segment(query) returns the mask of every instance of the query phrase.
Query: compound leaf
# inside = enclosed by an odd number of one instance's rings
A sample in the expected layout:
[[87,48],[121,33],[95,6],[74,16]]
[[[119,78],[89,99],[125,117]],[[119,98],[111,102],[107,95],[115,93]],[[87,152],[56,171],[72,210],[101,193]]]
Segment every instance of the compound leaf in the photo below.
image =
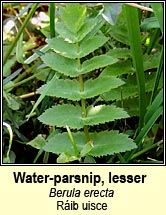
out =
[[[80,42],[81,41],[90,34],[91,34],[91,31],[96,28],[97,24],[99,24],[99,22],[98,18],[91,18],[87,20],[85,21],[87,22],[85,22],[77,33],[77,36],[66,28],[63,22],[57,22],[55,26],[55,29],[56,31],[64,40],[69,42],[72,43]],[[100,24],[101,25],[103,22]]]
[[101,16],[96,16],[95,18],[91,18],[87,19],[85,23],[83,25],[78,32],[77,38],[76,41],[79,42],[83,40],[88,38],[92,38],[97,32],[98,34],[99,29],[101,28],[104,23],[104,21]]

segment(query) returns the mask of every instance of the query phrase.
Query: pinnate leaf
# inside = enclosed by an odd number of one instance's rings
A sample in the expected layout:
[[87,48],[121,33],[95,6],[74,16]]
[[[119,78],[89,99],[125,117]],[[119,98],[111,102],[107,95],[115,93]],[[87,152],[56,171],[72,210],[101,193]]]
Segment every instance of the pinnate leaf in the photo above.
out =
[[94,17],[96,18],[91,18],[87,19],[85,23],[83,25],[78,32],[78,34],[76,40],[78,42],[82,41],[83,40],[88,38],[92,38],[98,31],[99,30],[98,27],[100,27],[101,28],[104,23],[102,18],[101,20],[101,17]]

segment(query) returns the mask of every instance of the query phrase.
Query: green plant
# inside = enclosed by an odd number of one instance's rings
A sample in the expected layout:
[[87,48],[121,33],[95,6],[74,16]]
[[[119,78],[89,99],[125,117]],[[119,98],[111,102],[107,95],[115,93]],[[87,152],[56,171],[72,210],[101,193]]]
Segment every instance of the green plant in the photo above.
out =
[[[130,162],[137,163],[161,163],[163,150],[162,142],[163,118],[162,114],[163,110],[163,49],[162,38],[163,34],[162,7],[161,3],[136,4],[132,3],[80,4],[68,4],[50,3],[38,6],[36,13],[37,4],[8,4],[4,4],[6,18],[4,24],[13,19],[15,25],[14,34],[5,32],[6,38],[3,42],[4,53],[3,82],[3,119],[11,126],[13,133],[13,145],[5,128],[3,135],[3,152],[4,162],[25,162],[62,163],[66,162],[103,163],[126,163]],[[40,29],[33,26],[33,22],[27,24],[34,12],[37,19],[41,12],[48,19],[39,23]],[[26,119],[28,112],[31,119]],[[142,98],[146,97],[146,104]],[[32,11],[27,15],[27,10]],[[132,139],[128,138],[129,134]]]
[[[62,133],[53,133],[47,138],[46,143],[42,148],[44,151],[51,152],[59,155],[57,162],[70,162],[74,160],[78,160],[82,163],[82,158],[88,155],[95,157],[114,154],[127,151],[135,148],[136,144],[126,135],[113,130],[109,131],[94,132],[93,126],[108,122],[129,117],[129,115],[124,110],[113,105],[107,105],[103,104],[97,105],[93,105],[97,97],[103,93],[125,84],[121,79],[111,75],[111,71],[102,72],[102,68],[118,62],[118,59],[112,57],[106,53],[97,56],[93,54],[95,52],[109,40],[104,36],[100,29],[104,23],[100,14],[95,17],[88,17],[86,11],[86,6],[74,3],[65,5],[60,7],[60,20],[56,23],[55,28],[59,36],[47,40],[50,50],[45,54],[41,56],[42,61],[49,67],[56,71],[54,77],[50,81],[38,89],[41,94],[39,101],[45,96],[59,97],[65,99],[65,104],[58,104],[46,110],[38,119],[44,124],[51,126],[56,126],[62,128],[66,128],[67,132],[61,128]],[[101,71],[97,77],[95,77],[95,71],[101,69]]]

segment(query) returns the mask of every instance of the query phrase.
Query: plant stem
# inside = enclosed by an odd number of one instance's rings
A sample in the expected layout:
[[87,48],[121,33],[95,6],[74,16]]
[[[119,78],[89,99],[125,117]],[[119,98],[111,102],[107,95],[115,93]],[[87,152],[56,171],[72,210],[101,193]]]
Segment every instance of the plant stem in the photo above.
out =
[[[82,117],[85,118],[87,117],[86,104],[86,100],[85,99],[81,99],[81,103],[82,113]],[[84,88],[83,75],[79,75],[80,88],[80,92],[83,92],[84,90]],[[84,127],[84,131],[87,143],[88,141],[89,143],[90,139],[88,130],[88,126],[86,124]]]
[[[86,101],[85,99],[81,99],[82,116],[84,118],[88,117],[87,116],[86,105]],[[80,92],[83,92],[84,90],[84,83],[83,76],[81,73],[79,76],[80,90]],[[84,130],[86,141],[87,142],[91,141],[90,140],[88,129],[88,126],[86,125],[84,126]],[[78,71],[82,70],[81,69],[81,65],[80,58],[77,58]],[[77,42],[77,52],[79,52],[79,45]]]
[[67,131],[72,144],[75,152],[76,156],[79,157],[79,151],[77,147],[76,143],[73,137],[69,127],[67,125],[66,127]]

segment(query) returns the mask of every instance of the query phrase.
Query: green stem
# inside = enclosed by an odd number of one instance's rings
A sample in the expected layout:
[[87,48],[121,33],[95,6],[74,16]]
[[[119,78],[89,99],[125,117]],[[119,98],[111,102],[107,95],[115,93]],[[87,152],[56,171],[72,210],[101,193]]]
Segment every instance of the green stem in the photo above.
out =
[[72,144],[75,152],[76,156],[79,157],[79,151],[77,147],[76,143],[71,132],[69,127],[67,125],[66,127],[67,131]]
[[[85,118],[87,117],[86,104],[86,100],[85,99],[81,99],[81,103],[82,113],[82,117]],[[84,127],[84,131],[87,143],[88,141],[89,143],[90,139],[88,130],[88,126],[86,124]],[[80,87],[80,92],[83,92],[84,91],[83,76],[84,75],[80,75],[79,77]]]
[[34,3],[24,22],[20,29],[19,30],[13,42],[9,48],[3,60],[3,66],[5,65],[11,53],[16,45],[16,44],[24,30],[25,30],[27,24],[33,15],[36,10],[36,9],[38,5],[38,3]]
[[[85,118],[87,117],[86,105],[86,101],[85,99],[81,99],[81,105],[82,113],[82,117]],[[84,90],[84,83],[83,76],[81,73],[79,76],[80,90],[80,92],[83,92]],[[91,141],[90,140],[90,138],[88,130],[88,126],[86,125],[85,124],[84,129],[85,137],[87,142]],[[81,63],[79,57],[77,60],[78,67],[78,71],[82,70],[81,69]],[[79,53],[79,46],[77,42],[77,50]]]

